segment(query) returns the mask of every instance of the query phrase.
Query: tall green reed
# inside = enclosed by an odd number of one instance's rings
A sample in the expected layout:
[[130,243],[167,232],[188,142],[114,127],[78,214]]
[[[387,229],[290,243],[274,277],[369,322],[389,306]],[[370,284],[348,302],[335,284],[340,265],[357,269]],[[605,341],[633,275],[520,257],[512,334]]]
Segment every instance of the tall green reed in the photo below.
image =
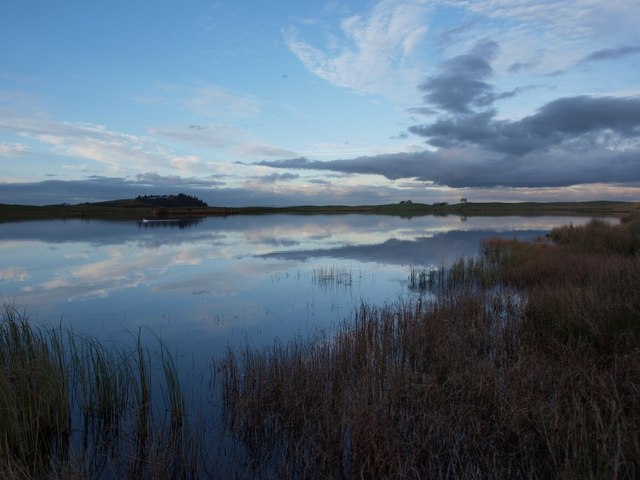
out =
[[4,304],[2,314],[3,320],[0,324],[0,451],[4,458],[12,458],[16,464],[38,465],[46,461],[47,457],[57,452],[63,454],[71,432],[70,398],[66,371],[68,364],[63,354],[60,335],[54,335],[49,338],[41,332],[32,330],[26,317],[13,306]]
[[[191,433],[185,421],[187,416],[184,398],[173,359],[164,345],[159,341],[160,362],[155,368],[151,352],[142,342],[142,332],[138,332],[134,348],[106,345],[93,338],[81,336],[64,327],[47,329],[33,326],[27,317],[13,306],[5,304],[0,315],[0,471],[6,478],[83,477],[107,476],[159,478],[168,474],[174,478],[197,478],[202,466],[197,463],[203,456],[191,439]],[[153,385],[158,385],[162,395],[158,398],[152,398]],[[152,372],[153,368],[159,369],[159,374]]]

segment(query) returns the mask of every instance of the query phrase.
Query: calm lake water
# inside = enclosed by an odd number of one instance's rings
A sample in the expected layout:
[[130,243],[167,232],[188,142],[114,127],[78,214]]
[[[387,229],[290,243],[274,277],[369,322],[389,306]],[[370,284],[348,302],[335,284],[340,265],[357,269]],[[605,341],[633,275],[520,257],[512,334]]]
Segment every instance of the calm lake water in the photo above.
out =
[[248,340],[257,346],[298,336],[306,337],[321,329],[330,330],[334,324],[348,318],[359,303],[380,304],[409,296],[407,281],[411,267],[430,268],[456,258],[477,253],[481,239],[493,236],[529,238],[543,234],[556,225],[585,223],[589,218],[561,217],[415,217],[411,219],[370,215],[309,216],[293,215],[210,217],[197,222],[36,221],[0,224],[0,301],[13,303],[40,324],[72,326],[75,331],[109,341],[132,343],[140,330],[161,338],[178,359],[186,357],[190,363],[217,356],[227,345],[237,345]]

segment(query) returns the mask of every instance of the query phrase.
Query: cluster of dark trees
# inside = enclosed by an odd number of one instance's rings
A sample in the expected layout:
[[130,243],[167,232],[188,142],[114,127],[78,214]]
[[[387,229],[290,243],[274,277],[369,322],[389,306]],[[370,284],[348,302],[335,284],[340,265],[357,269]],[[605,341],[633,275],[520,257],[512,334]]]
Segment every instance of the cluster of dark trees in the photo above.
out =
[[137,200],[146,204],[162,207],[208,207],[207,203],[194,196],[188,195],[180,192],[178,195],[145,195],[136,197]]

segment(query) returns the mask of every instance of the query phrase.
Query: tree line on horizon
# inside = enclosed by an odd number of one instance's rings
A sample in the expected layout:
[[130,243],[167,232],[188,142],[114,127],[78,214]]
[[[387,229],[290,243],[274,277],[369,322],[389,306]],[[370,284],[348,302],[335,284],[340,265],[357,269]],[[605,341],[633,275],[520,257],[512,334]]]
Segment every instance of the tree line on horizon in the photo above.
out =
[[137,196],[135,200],[151,205],[163,207],[208,207],[208,204],[202,200],[194,196],[188,195],[180,192],[178,195],[151,195]]

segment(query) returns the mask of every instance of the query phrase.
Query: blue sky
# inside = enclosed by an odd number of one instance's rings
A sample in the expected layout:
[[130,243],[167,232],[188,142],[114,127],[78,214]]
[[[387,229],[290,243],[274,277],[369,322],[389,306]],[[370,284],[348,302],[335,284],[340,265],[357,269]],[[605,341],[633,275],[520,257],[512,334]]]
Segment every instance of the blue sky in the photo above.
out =
[[5,0],[0,7],[0,203],[71,203],[134,196],[138,194],[188,192],[216,205],[358,204],[394,202],[405,199],[424,202],[468,200],[486,201],[622,199],[640,199],[640,4],[635,0],[587,0],[541,1],[495,0],[302,2],[298,1],[166,1],[111,2]]

